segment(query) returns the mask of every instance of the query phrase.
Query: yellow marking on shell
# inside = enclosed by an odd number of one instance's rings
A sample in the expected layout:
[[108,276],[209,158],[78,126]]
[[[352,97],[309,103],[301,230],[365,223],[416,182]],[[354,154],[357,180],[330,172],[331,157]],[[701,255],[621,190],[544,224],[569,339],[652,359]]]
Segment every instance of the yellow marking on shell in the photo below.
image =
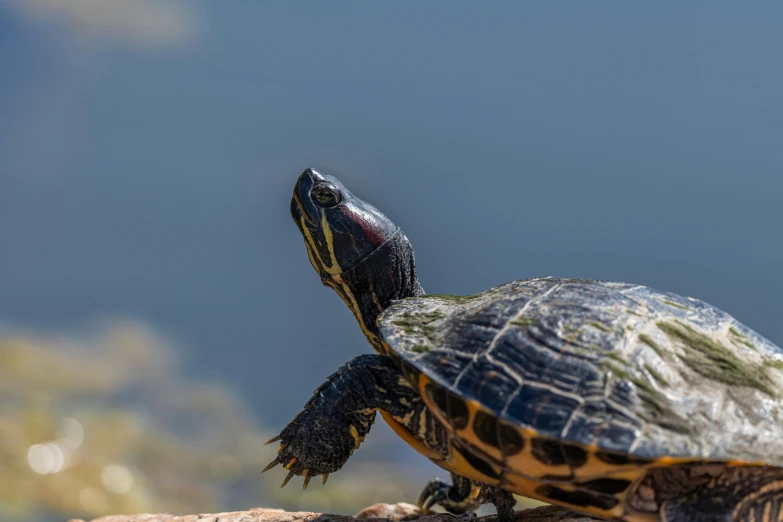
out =
[[687,457],[682,457],[662,456],[664,457],[659,457],[653,460],[648,467],[667,467],[684,464],[701,462],[704,463],[717,462],[719,461],[711,461],[697,458]]
[[379,410],[382,416],[395,433],[418,452],[427,458],[439,465],[444,458],[444,456],[437,452],[427,447],[404,425],[389,414],[382,410]]
[[600,518],[622,520],[626,522],[653,522],[658,520],[658,515],[654,513],[645,513],[628,509],[625,499],[629,492],[633,490],[634,486],[633,482],[641,475],[645,473],[642,469],[634,472],[622,473],[610,475],[606,478],[612,478],[629,480],[633,483],[621,494],[610,495],[618,500],[618,504],[610,509],[603,509],[593,506],[579,506],[555,500],[537,493],[538,488],[545,484],[551,484],[565,491],[580,491],[580,487],[567,483],[543,482],[510,472],[504,473],[501,487],[506,490],[524,496],[547,502]]
[[[596,452],[603,451],[594,444],[583,446],[588,454],[588,461],[582,466],[574,469],[574,475],[577,480],[587,480],[595,478],[600,478],[609,475],[627,478],[630,480],[643,474],[651,467],[664,467],[696,462],[700,462],[701,459],[686,457],[662,457],[655,459],[650,459],[649,462],[631,462],[624,464],[615,464],[604,462],[596,457]],[[629,458],[634,458],[631,454]]]
[[729,467],[762,466],[768,466],[768,464],[762,461],[749,461],[733,460],[729,460],[724,464]]
[[[595,444],[582,446],[587,453],[587,460],[584,465],[572,469],[568,464],[555,466],[547,465],[532,456],[532,439],[544,437],[533,429],[517,427],[517,431],[524,442],[524,448],[520,453],[510,456],[503,456],[500,449],[482,442],[475,433],[473,426],[477,412],[483,410],[486,414],[496,417],[495,413],[485,408],[477,401],[465,400],[469,416],[469,422],[463,430],[455,430],[450,421],[432,402],[425,389],[428,384],[444,388],[435,383],[424,373],[418,377],[418,391],[430,411],[444,426],[461,440],[469,443],[489,458],[481,458],[501,476],[501,481],[481,474],[452,446],[447,458],[432,459],[438,466],[468,478],[488,484],[499,484],[510,492],[566,507],[587,514],[609,519],[621,519],[628,522],[651,522],[657,519],[657,515],[628,509],[626,497],[641,477],[652,467],[666,467],[702,461],[696,458],[665,456],[645,462],[632,462],[621,464],[608,463],[597,458],[596,452],[603,451]],[[546,483],[567,491],[575,491],[581,489],[573,484],[598,478],[610,478],[628,480],[631,484],[625,491],[612,495],[619,503],[611,509],[607,510],[591,506],[575,506],[537,494],[536,490]],[[746,462],[734,460],[726,462],[725,466],[766,466],[764,462]],[[549,480],[544,477],[558,475],[569,478],[561,482]],[[422,445],[413,437],[414,443],[403,437],[411,446]],[[419,436],[424,437],[423,416]]]
[[[454,430],[449,421],[432,403],[424,392],[426,384],[432,382],[426,375],[419,378],[420,387],[419,391],[427,405],[437,418],[456,434],[460,439],[468,442],[493,459],[503,463],[503,467],[511,472],[522,473],[529,478],[540,478],[550,475],[570,476],[579,481],[617,475],[632,481],[639,477],[649,468],[655,466],[669,466],[699,461],[699,459],[684,457],[664,457],[645,463],[633,462],[625,464],[613,464],[602,461],[595,456],[596,452],[601,450],[595,445],[587,445],[583,447],[589,456],[584,465],[572,469],[568,464],[554,466],[545,464],[534,457],[532,453],[532,438],[546,438],[533,429],[518,427],[514,428],[524,442],[524,450],[514,455],[503,455],[499,448],[482,442],[474,431],[474,421],[478,411],[495,418],[497,414],[483,407],[478,401],[465,400],[469,415],[467,426],[461,430]],[[736,461],[736,466],[748,464]]]
[[485,475],[471,465],[460,452],[454,446],[449,445],[450,452],[447,458],[443,461],[437,464],[446,469],[459,475],[485,484],[494,485],[499,485],[501,480],[498,478],[502,472],[501,467],[489,461],[485,462],[495,471],[496,477],[492,477]]
[[539,500],[547,501],[546,499],[542,499],[535,492],[536,489],[541,486],[541,482],[536,481],[513,473],[505,473],[502,478],[501,486],[505,489],[527,497],[541,499]]
[[619,464],[614,464],[605,462],[597,458],[594,451],[587,447],[588,453],[587,461],[584,465],[573,470],[575,479],[580,480],[587,480],[600,477],[619,471],[638,469],[642,473],[649,465],[637,463]]
[[545,484],[549,483],[564,491],[576,491],[580,489],[569,483],[557,483],[543,482],[513,473],[505,473],[502,478],[501,487],[506,490],[524,496],[568,508],[583,513],[596,516],[605,519],[619,519],[630,522],[649,522],[656,519],[656,517],[646,518],[635,518],[627,516],[624,498],[627,493],[633,486],[629,487],[623,494],[611,495],[619,500],[616,506],[608,510],[590,506],[578,506],[555,500],[537,493],[538,488]]
[[467,406],[469,419],[466,428],[456,432],[460,439],[465,440],[501,463],[503,458],[500,448],[485,443],[480,440],[474,430],[474,422],[477,412],[481,410],[495,418],[497,416],[485,408],[477,401],[471,400],[464,400]]
[[[465,400],[469,414],[469,421],[465,429],[455,430],[449,421],[431,401],[429,395],[425,391],[426,385],[432,382],[430,378],[422,374],[419,378],[419,393],[435,417],[464,442],[468,442],[487,455],[481,459],[492,467],[501,478],[500,480],[483,475],[467,462],[459,452],[452,448],[449,456],[444,460],[436,462],[440,467],[471,479],[488,484],[499,484],[509,491],[514,493],[567,507],[575,510],[605,518],[621,518],[625,513],[625,496],[631,487],[624,492],[615,496],[618,500],[618,505],[608,511],[593,507],[575,506],[553,500],[536,493],[537,489],[547,483],[556,484],[549,480],[541,480],[547,476],[561,475],[565,477],[575,477],[575,471],[583,470],[576,476],[581,480],[607,476],[628,480],[633,483],[646,471],[646,467],[633,464],[618,466],[602,462],[595,457],[596,447],[585,448],[589,453],[588,462],[583,466],[573,470],[566,464],[555,466],[547,465],[532,456],[532,439],[542,437],[535,430],[517,427],[516,430],[524,442],[523,450],[515,455],[504,456],[499,448],[483,443],[472,428],[478,411],[483,410],[486,414],[496,417],[495,413],[485,408],[477,401]],[[567,491],[576,489],[567,482],[557,482],[556,486]],[[648,522],[649,518],[625,518],[629,521]]]
[[[426,386],[433,381],[425,374],[420,374],[418,381],[418,391],[428,408],[445,427],[451,429],[450,421],[441,412],[437,406],[432,403],[429,396],[426,392]],[[440,387],[437,383],[433,385]]]
[[523,449],[519,453],[504,458],[506,467],[512,470],[523,470],[526,476],[537,478],[541,478],[547,475],[556,475],[567,476],[572,474],[571,469],[567,464],[557,465],[548,465],[538,460],[532,453],[533,448],[532,439],[536,438],[540,438],[540,434],[534,430],[526,428],[516,428],[524,443]]
[[503,458],[499,450],[480,441],[473,430],[472,425],[477,411],[482,409],[493,417],[495,414],[481,407],[477,401],[466,401],[470,415],[468,425],[464,430],[456,431],[451,424],[451,420],[444,416],[437,406],[432,403],[429,396],[425,391],[426,385],[433,381],[423,374],[419,378],[419,392],[428,407],[440,422],[462,439],[470,443],[500,462],[504,461],[504,467],[521,470],[525,470],[526,475],[542,477],[540,476],[558,474],[567,475],[571,473],[568,465],[556,466],[548,466],[535,459],[531,453],[531,439],[538,434],[532,429],[516,428],[524,441],[524,449],[519,453],[511,457]]
[[[445,469],[467,478],[481,482],[486,484],[495,485],[499,484],[499,480],[483,474],[477,470],[453,447],[449,444],[450,454],[444,459],[435,463]],[[432,381],[426,375],[422,374],[419,378],[419,392],[425,403],[430,411],[436,418],[440,422],[449,430],[453,432],[453,428],[448,420],[430,400],[429,396],[425,392],[425,386]],[[488,465],[495,470],[496,474],[500,475],[501,469],[499,465],[493,462],[486,461]],[[419,429],[424,430],[422,422]]]

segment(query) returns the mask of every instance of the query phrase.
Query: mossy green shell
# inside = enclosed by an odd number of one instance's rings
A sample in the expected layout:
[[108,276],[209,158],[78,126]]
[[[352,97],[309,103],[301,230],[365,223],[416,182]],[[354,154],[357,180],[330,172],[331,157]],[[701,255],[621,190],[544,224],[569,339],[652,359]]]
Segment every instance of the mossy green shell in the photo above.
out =
[[783,350],[720,310],[701,301],[630,284],[575,279],[537,278],[508,283],[469,297],[430,295],[398,301],[379,318],[381,337],[393,355],[400,358],[408,376],[423,375],[436,386],[494,416],[498,422],[551,439],[608,452],[647,459],[675,457],[721,461],[763,462],[783,467]]

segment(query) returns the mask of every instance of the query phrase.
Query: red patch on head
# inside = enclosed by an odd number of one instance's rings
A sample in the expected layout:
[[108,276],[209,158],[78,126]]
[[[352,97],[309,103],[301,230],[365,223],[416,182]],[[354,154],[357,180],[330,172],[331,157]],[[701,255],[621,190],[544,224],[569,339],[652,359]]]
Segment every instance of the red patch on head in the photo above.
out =
[[365,219],[365,216],[358,214],[347,207],[344,206],[340,208],[345,215],[360,226],[366,238],[370,240],[375,247],[380,246],[386,239],[385,233],[370,220]]

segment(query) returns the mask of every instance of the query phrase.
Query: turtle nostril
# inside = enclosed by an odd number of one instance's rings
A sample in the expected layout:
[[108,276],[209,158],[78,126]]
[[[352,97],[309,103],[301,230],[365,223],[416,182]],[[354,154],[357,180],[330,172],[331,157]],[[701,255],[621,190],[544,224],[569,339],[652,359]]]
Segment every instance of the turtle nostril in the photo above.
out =
[[314,169],[312,168],[308,168],[303,172],[302,177],[307,176],[309,180],[313,183],[325,180],[324,176]]
[[299,177],[295,185],[298,190],[306,183],[312,184],[311,183],[312,178],[311,173],[311,169],[306,169]]
[[[311,225],[315,225],[312,214],[313,210],[310,198],[310,191],[318,179],[322,178],[319,174],[312,169],[306,169],[299,177],[293,192],[293,197],[291,207],[292,217],[293,215],[295,220],[299,217],[303,217]],[[297,214],[294,213],[294,206],[296,206]]]

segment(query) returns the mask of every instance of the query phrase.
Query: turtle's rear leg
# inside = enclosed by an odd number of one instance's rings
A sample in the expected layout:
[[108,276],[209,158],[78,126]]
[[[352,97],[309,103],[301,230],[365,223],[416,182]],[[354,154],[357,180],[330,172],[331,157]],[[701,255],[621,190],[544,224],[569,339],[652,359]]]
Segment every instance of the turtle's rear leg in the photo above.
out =
[[432,479],[423,490],[418,501],[418,506],[426,512],[437,505],[442,507],[452,514],[460,514],[478,509],[481,505],[478,501],[481,491],[481,485],[463,477],[452,473],[452,484],[437,478]]
[[514,508],[516,504],[516,500],[512,494],[496,486],[491,486],[487,485],[482,488],[482,494],[484,499],[484,503],[493,503],[496,509],[498,518],[498,522],[513,522],[515,513]]
[[427,511],[437,504],[453,514],[460,514],[478,509],[482,504],[493,503],[497,510],[499,522],[511,522],[514,517],[514,508],[516,501],[512,494],[497,487],[478,483],[471,480],[452,473],[452,483],[450,484],[437,478],[430,481],[423,491],[418,502],[419,507]]
[[775,522],[783,519],[783,484],[778,484],[774,489],[767,491],[763,489],[755,494],[749,495],[738,504],[729,496],[723,497],[703,496],[696,492],[686,497],[667,502],[661,510],[660,520],[664,522]]
[[660,519],[665,522],[771,522],[783,520],[783,470],[776,468],[746,467],[729,469],[709,482],[683,495],[666,501],[661,508]]
[[732,522],[768,522],[783,520],[783,479],[764,486],[757,491],[748,495],[737,505],[732,514]]

